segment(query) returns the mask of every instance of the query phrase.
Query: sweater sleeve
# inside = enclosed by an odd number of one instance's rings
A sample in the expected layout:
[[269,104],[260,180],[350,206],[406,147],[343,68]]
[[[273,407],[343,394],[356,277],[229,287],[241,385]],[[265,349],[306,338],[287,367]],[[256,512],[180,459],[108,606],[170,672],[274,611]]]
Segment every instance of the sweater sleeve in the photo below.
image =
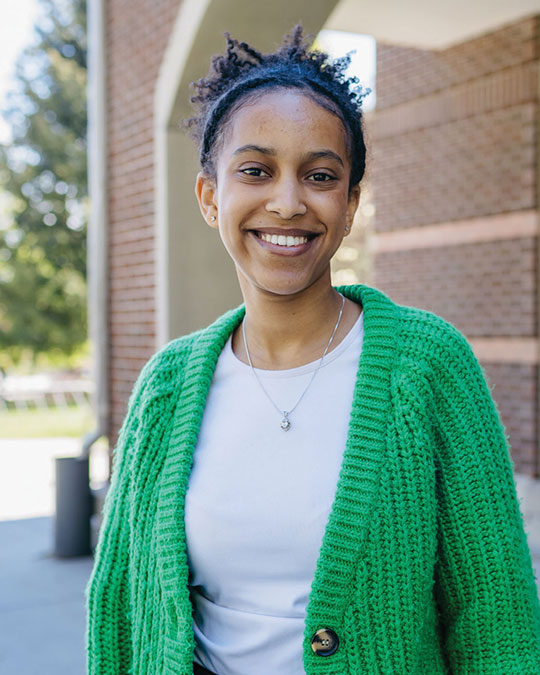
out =
[[451,325],[448,335],[439,344],[440,353],[433,383],[437,442],[436,448],[438,546],[434,591],[438,607],[446,655],[452,675],[538,675],[540,671],[540,607],[531,558],[517,497],[509,448],[498,410],[489,390],[484,372],[463,335]]
[[86,636],[87,668],[88,675],[126,675],[132,671],[130,608],[128,568],[129,569],[131,464],[139,418],[139,408],[142,396],[144,369],[133,390],[124,422],[119,434],[118,441],[113,453],[113,466],[110,485],[107,492],[102,513],[102,520],[95,552],[93,569],[85,591],[86,603]]

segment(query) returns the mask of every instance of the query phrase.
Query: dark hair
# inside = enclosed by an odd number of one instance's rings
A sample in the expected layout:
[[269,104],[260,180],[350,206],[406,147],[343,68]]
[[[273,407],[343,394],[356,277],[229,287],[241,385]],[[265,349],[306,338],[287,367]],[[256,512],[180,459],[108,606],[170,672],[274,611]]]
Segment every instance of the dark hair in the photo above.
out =
[[185,122],[199,146],[200,168],[215,179],[215,151],[225,128],[232,115],[246,100],[255,96],[260,89],[297,88],[341,119],[346,132],[348,150],[351,161],[350,187],[360,182],[364,174],[366,153],[362,124],[361,102],[369,92],[360,86],[356,77],[346,78],[344,73],[350,62],[350,55],[332,61],[327,53],[319,51],[311,51],[303,36],[303,28],[299,23],[285,36],[279,49],[275,53],[262,54],[244,42],[239,42],[226,33],[227,49],[224,55],[219,54],[212,57],[210,72],[206,77],[192,83],[198,93],[190,99],[199,113]]

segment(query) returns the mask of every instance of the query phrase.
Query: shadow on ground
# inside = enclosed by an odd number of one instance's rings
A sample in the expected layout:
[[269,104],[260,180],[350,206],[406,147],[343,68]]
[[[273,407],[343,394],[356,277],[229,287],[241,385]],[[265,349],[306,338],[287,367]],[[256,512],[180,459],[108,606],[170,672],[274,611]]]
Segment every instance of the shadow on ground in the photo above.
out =
[[55,558],[53,554],[53,520],[50,516],[0,522],[0,672],[5,675],[84,675],[86,671],[86,659],[84,647],[85,618],[84,599],[84,590],[92,568],[93,560],[92,556],[64,559]]

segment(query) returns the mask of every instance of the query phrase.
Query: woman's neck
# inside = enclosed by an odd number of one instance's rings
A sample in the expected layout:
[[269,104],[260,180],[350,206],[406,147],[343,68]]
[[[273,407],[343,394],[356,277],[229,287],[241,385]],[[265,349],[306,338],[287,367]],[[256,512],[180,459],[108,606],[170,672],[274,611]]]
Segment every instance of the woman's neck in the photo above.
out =
[[[329,341],[337,322],[343,301],[342,296],[329,284],[315,284],[301,293],[288,296],[271,294],[250,286],[242,289],[246,308],[245,329],[247,343],[253,366],[260,369],[279,370],[297,367],[316,360],[321,357]],[[332,351],[347,334],[361,313],[361,305],[346,299],[339,325],[328,351]],[[232,340],[232,348],[237,357],[245,363],[249,363],[244,345],[242,323],[234,332]]]

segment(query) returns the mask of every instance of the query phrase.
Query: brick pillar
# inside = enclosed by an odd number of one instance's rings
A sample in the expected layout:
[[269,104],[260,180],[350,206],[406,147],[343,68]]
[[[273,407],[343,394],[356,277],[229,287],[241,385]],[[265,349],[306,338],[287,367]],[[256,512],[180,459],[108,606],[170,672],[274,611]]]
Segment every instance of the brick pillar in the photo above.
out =
[[371,174],[376,210],[374,232],[374,283],[396,301],[429,309],[449,320],[466,334],[485,370],[510,440],[516,471],[538,476],[537,386],[538,370],[537,262],[538,232],[537,195],[538,17],[532,17],[469,41],[437,52],[379,44],[377,67],[377,109],[370,126],[373,153]]
[[110,234],[109,242],[110,306],[110,389],[112,413],[110,423],[110,441],[113,446],[126,411],[126,403],[135,380],[142,367],[155,350],[155,281],[154,146],[153,111],[155,86],[164,51],[180,4],[179,0],[165,0],[155,3],[144,0],[132,0],[128,5],[122,0],[108,0],[107,5],[107,49],[109,105],[108,110],[109,179],[108,183]]

